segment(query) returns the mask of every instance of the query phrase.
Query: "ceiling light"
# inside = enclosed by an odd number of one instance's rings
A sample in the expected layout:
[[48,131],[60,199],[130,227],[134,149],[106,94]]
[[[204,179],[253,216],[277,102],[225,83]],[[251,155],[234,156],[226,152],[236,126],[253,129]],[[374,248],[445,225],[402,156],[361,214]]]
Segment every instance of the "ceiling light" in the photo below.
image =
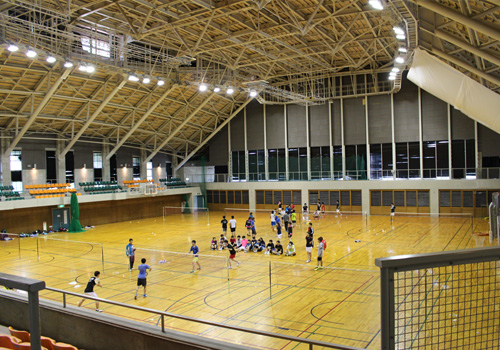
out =
[[26,53],[26,56],[30,58],[33,58],[37,56],[37,53],[33,50],[29,49]]
[[48,63],[54,63],[56,62],[56,58],[52,56],[48,56],[46,60]]
[[220,87],[215,87],[213,91],[216,93],[220,92],[221,88],[220,90]]
[[207,85],[202,83],[203,84],[199,85],[199,91],[203,92],[207,90]]
[[396,76],[397,74],[398,73],[392,72],[390,72],[389,76]]
[[251,90],[250,93],[250,97],[256,97],[258,93],[254,90]]
[[129,75],[128,80],[131,81],[135,82],[139,81],[139,78],[137,76],[133,75]]
[[87,72],[90,73],[96,72],[95,71],[95,67],[91,65],[90,65],[85,68],[87,68]]
[[397,34],[396,37],[398,40],[405,40],[406,38],[407,37],[403,34]]
[[73,63],[69,61],[67,61],[64,63],[64,67],[66,68],[70,68],[73,67]]
[[157,85],[159,86],[163,86],[165,83],[165,81],[163,80],[158,80]]
[[15,52],[19,50],[19,47],[16,45],[12,44],[8,46],[7,49],[7,50],[11,52]]
[[396,75],[390,75],[389,78],[389,80],[395,80],[396,79]]
[[402,53],[407,53],[407,49],[404,47],[399,47],[398,51]]
[[87,72],[87,66],[84,65],[80,65],[78,68],[78,70],[83,72]]
[[404,32],[402,28],[398,26],[394,26],[396,27],[393,27],[394,32],[397,34],[404,34]]
[[369,3],[374,9],[379,10],[383,10],[383,6],[381,1],[379,0],[370,0]]
[[234,93],[234,89],[230,87],[226,90],[226,92],[229,96],[230,95]]
[[395,62],[401,64],[405,62],[405,59],[403,57],[399,56],[395,59]]
[[397,67],[393,67],[392,70],[392,72],[397,73],[401,70]]
[[149,79],[151,78],[145,77],[142,82],[145,84],[149,84],[151,80]]

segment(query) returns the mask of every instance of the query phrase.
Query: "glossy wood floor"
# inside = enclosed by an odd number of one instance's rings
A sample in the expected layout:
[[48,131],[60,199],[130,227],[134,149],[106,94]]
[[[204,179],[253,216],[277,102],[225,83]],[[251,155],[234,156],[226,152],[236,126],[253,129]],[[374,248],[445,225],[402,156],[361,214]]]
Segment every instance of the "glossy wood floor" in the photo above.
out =
[[[2,271],[45,280],[48,286],[83,293],[87,281],[95,270],[104,270],[101,276],[102,288],[95,288],[98,295],[103,298],[228,324],[371,349],[380,349],[379,270],[373,265],[376,257],[460,249],[473,247],[477,244],[470,232],[487,231],[487,221],[468,217],[442,218],[396,216],[392,224],[389,216],[364,217],[347,213],[340,216],[330,215],[313,221],[316,239],[322,235],[328,242],[324,257],[325,270],[314,271],[317,249],[313,250],[313,262],[306,264],[305,240],[306,224],[300,221],[293,235],[297,250],[297,257],[271,256],[260,253],[237,253],[242,265],[229,271],[226,267],[227,251],[209,251],[209,242],[213,236],[220,237],[222,212],[212,212],[208,215],[167,215],[165,222],[161,218],[102,225],[79,234],[51,234],[46,238],[39,238],[37,255],[37,238],[25,238],[8,242],[0,242],[0,262]],[[305,345],[171,319],[166,319],[166,326],[180,331],[263,349],[307,349]],[[133,300],[138,270],[129,272],[125,248],[129,238],[133,238],[136,249],[136,260],[145,257],[153,268],[148,277],[148,297]],[[158,317],[137,311],[101,304],[104,312],[156,325],[160,324]],[[271,230],[268,211],[256,213],[257,236],[276,241],[276,235]],[[191,258],[187,254],[192,239],[197,239],[202,255],[199,260],[203,269],[191,274]],[[238,224],[237,234],[244,234],[243,224],[248,212],[225,212],[236,216]],[[60,300],[62,296],[44,291],[42,297]],[[68,303],[76,305],[79,300],[69,296]],[[94,302],[86,301],[83,307],[94,308]],[[286,246],[288,237],[281,242]],[[92,222],[87,217],[82,222]]]

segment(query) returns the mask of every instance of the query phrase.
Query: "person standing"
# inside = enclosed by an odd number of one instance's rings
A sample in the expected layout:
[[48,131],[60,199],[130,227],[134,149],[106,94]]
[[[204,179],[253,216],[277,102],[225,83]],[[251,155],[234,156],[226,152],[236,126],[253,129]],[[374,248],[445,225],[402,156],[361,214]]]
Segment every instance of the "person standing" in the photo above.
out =
[[281,200],[279,200],[277,206],[278,204],[278,209],[281,213],[282,205],[282,204]]
[[326,207],[324,202],[322,202],[321,205],[321,214],[324,215],[325,215]]
[[221,221],[222,227],[222,231],[225,236],[227,232],[227,226],[228,222],[225,217],[226,216],[223,216]]
[[392,204],[391,202],[390,213],[390,214],[392,217],[395,216],[395,211],[396,207],[393,202]]
[[323,262],[322,260],[324,248],[323,238],[319,236],[318,240],[319,244],[318,245],[318,251],[317,262],[317,266],[314,270],[323,269]]
[[289,215],[286,211],[283,217],[284,227],[285,231],[288,231],[289,219],[290,221]]
[[235,232],[237,223],[235,218],[233,217],[235,216],[231,216],[231,219],[229,221],[230,226],[231,234],[234,234]]
[[[100,274],[99,270],[94,272],[94,277],[90,278],[84,291],[84,294],[94,297],[98,297],[96,293],[94,292],[94,288],[96,285],[102,288],[102,286],[99,279]],[[102,312],[102,311],[99,307],[99,302],[95,300],[96,310],[98,312]],[[79,302],[78,307],[81,307],[85,299],[86,298],[81,298],[83,299]]]
[[336,201],[336,212],[337,214],[340,213],[340,206],[338,198]]
[[199,249],[197,245],[196,244],[196,240],[192,240],[192,245],[190,249],[190,253],[193,252],[192,269],[190,273],[194,273],[195,269],[195,264],[199,265],[198,266],[198,270],[201,270],[201,267],[199,262],[198,261],[198,255]]
[[135,259],[135,253],[136,249],[133,245],[133,239],[131,238],[129,239],[129,243],[126,247],[126,254],[129,259],[129,271],[132,271]]
[[236,250],[234,245],[228,243],[227,239],[224,243],[227,248],[228,248],[229,252],[228,267],[230,269],[232,269],[231,261],[236,262],[236,266],[239,266],[240,262],[236,260],[235,261],[236,254]]
[[274,209],[271,213],[271,217],[270,215],[271,221],[271,227],[274,232],[275,230],[276,222],[275,215]]
[[316,205],[317,207],[317,211],[320,212],[321,208],[321,204],[318,198]]
[[297,216],[295,210],[292,210],[292,212],[290,216],[292,224],[292,226],[295,226],[296,224]]
[[143,297],[147,297],[146,291],[147,285],[147,280],[148,270],[150,271],[153,269],[148,265],[146,264],[146,260],[147,259],[143,258],[141,260],[141,264],[138,268],[139,272],[136,291],[134,299],[137,300],[137,296],[138,292],[140,286],[143,286],[144,290]]
[[306,236],[306,245],[307,259],[306,263],[310,263],[311,262],[311,258],[313,245],[313,239],[312,235],[308,233]]

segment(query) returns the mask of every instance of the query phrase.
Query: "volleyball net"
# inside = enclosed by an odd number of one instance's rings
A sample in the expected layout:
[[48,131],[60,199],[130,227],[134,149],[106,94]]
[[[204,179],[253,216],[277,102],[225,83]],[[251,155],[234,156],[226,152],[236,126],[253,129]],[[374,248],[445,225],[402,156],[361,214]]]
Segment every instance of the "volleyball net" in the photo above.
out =
[[184,216],[197,219],[199,223],[205,223],[210,226],[210,214],[208,208],[196,208],[184,206],[179,207],[171,206],[163,206],[162,211],[163,222],[167,221],[171,218],[182,218]]

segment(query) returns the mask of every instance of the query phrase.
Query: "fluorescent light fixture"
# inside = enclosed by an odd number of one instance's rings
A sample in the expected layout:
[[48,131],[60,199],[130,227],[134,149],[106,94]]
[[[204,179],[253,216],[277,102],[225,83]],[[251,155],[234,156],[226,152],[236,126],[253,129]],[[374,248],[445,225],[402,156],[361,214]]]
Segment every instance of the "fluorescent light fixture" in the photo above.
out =
[[404,36],[404,33],[403,29],[399,26],[394,26],[393,29],[396,34],[403,34]]
[[392,72],[397,73],[401,70],[397,67],[393,67],[392,70]]
[[145,84],[149,84],[151,80],[149,79],[151,78],[145,77],[142,82]]
[[226,92],[229,96],[230,95],[234,93],[234,89],[230,87],[228,88],[227,88]]
[[139,80],[139,78],[137,76],[133,75],[129,75],[128,80],[134,82],[138,82]]
[[87,66],[84,65],[80,65],[78,68],[78,70],[83,72],[87,72]]
[[203,92],[207,90],[207,85],[203,83],[200,85],[199,86],[199,91]]
[[396,63],[401,64],[405,62],[405,59],[403,57],[399,56],[395,59],[395,61]]
[[402,53],[407,53],[407,49],[404,47],[399,47],[398,51]]
[[30,58],[33,58],[37,56],[37,53],[33,50],[29,49],[26,53],[26,56]]
[[73,67],[73,63],[69,61],[67,61],[64,63],[64,67],[66,68],[70,68]]
[[158,80],[157,85],[159,86],[163,86],[165,83],[165,81],[163,80]]
[[48,56],[46,60],[48,63],[54,63],[56,62],[56,58],[52,56]]
[[403,34],[397,34],[396,37],[398,40],[405,40],[406,38],[407,37]]
[[369,3],[374,9],[379,10],[383,10],[383,6],[381,1],[379,0],[370,0]]
[[398,73],[394,71],[392,71],[388,74],[392,75],[396,75]]
[[250,97],[256,97],[258,93],[254,90],[251,90],[250,93]]
[[221,88],[220,90],[220,87],[215,87],[213,91],[216,93],[220,92]]
[[7,50],[11,52],[15,52],[19,50],[19,47],[16,45],[12,44],[8,46],[7,49]]
[[87,72],[90,73],[96,72],[95,71],[95,67],[91,65],[90,65],[85,68],[87,68]]
[[395,80],[396,79],[396,75],[390,75],[389,78],[389,80]]

